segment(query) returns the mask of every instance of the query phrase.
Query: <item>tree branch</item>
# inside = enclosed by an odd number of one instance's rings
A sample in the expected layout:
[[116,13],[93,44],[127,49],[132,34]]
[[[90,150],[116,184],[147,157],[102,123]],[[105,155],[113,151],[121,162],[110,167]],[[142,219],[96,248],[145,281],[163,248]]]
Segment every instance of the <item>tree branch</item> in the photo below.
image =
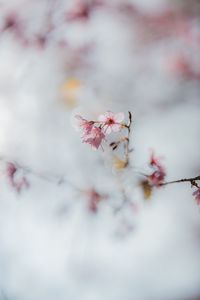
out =
[[190,182],[191,184],[192,185],[197,187],[198,188],[199,188],[198,183],[197,185],[196,181],[200,181],[200,175],[197,176],[192,178],[186,178],[173,181],[165,182],[160,185],[163,186],[171,184],[178,183]]

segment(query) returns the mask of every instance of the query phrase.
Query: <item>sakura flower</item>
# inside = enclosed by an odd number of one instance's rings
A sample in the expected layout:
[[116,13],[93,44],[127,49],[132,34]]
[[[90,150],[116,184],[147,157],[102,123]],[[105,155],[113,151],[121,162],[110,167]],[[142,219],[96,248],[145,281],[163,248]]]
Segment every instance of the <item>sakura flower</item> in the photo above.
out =
[[122,112],[115,114],[113,112],[109,111],[108,111],[104,114],[99,116],[99,121],[103,123],[103,127],[104,133],[109,134],[113,131],[114,132],[118,132],[122,128],[122,124],[121,123],[124,119],[124,114]]
[[66,17],[67,21],[84,21],[88,19],[90,14],[90,8],[89,4],[85,3],[84,2],[79,0],[80,1],[75,1],[75,3],[74,7],[72,7],[71,11],[67,13]]
[[89,132],[85,132],[83,138],[83,142],[91,145],[94,149],[98,149],[102,142],[105,138],[105,134],[103,132],[101,128],[93,126],[91,130]]
[[90,17],[92,11],[99,6],[102,5],[101,0],[85,1],[80,0],[76,0],[75,2],[74,0],[74,5],[71,9],[66,15],[66,20],[69,21],[87,21]]
[[200,188],[199,188],[193,193],[193,197],[194,196],[196,201],[199,206],[200,204]]
[[188,59],[182,55],[178,55],[171,59],[169,68],[171,72],[188,80],[198,80],[200,79],[200,75],[199,72],[195,71]]
[[76,115],[75,118],[77,122],[76,121],[77,129],[81,129],[83,131],[84,135],[90,134],[92,130],[94,123],[93,121],[89,121],[85,119],[81,116],[80,115]]
[[102,195],[98,193],[95,189],[91,188],[93,189],[91,189],[87,191],[86,190],[86,195],[88,199],[88,208],[92,213],[96,213],[98,210],[98,206],[101,201],[106,199],[107,197],[106,195]]
[[80,115],[76,115],[75,117],[78,124],[77,124],[80,130],[81,129],[83,134],[82,139],[83,143],[86,143],[91,145],[94,149],[98,149],[102,142],[105,138],[105,135],[102,129],[101,125],[98,127],[94,125],[96,122],[92,121],[89,121],[85,119],[81,116]]
[[9,162],[7,165],[6,172],[9,179],[10,183],[13,183],[14,179],[14,176],[17,170],[17,168],[14,163]]
[[155,157],[153,153],[152,153],[150,161],[150,167],[154,169],[154,171],[149,177],[150,184],[157,187],[163,184],[166,174],[164,167],[161,164],[158,157]]
[[15,182],[15,186],[13,187],[15,187],[17,192],[20,193],[23,188],[27,188],[29,187],[29,183],[25,177],[24,176],[17,182]]
[[152,151],[150,158],[150,163],[149,163],[151,167],[155,167],[160,166],[160,161],[161,157],[159,157],[155,156],[154,152]]
[[6,173],[7,174],[9,181],[10,184],[19,194],[23,188],[27,188],[29,187],[29,183],[25,177],[25,176],[20,177],[22,178],[17,179],[16,176],[15,176],[18,170],[15,164],[10,162],[7,164]]
[[152,186],[157,186],[157,187],[163,184],[161,183],[164,183],[164,179],[166,174],[165,173],[160,167],[159,169],[153,172],[149,177],[150,181]]

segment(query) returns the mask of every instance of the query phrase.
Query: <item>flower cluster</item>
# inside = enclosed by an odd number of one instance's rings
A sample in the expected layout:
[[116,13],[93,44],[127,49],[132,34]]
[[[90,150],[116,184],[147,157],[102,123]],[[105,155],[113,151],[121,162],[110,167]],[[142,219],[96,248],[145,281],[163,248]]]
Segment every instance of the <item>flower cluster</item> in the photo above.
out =
[[145,175],[146,179],[140,181],[140,185],[142,189],[143,193],[145,199],[149,199],[151,197],[153,190],[153,188],[157,188],[163,185],[164,185],[164,181],[166,174],[164,167],[160,162],[160,158],[156,157],[153,152],[151,153],[149,165],[152,170],[153,168],[153,172],[149,175]]
[[80,115],[76,115],[75,117],[78,122],[78,126],[81,130],[83,135],[82,136],[82,142],[88,144],[92,146],[92,148],[97,149],[101,146],[102,146],[103,141],[105,141],[105,137],[112,132],[116,132],[120,131],[123,126],[122,122],[124,118],[124,114],[123,113],[119,113],[115,114],[110,111],[108,111],[104,114],[99,116],[98,121],[89,121],[85,119],[81,116]]
[[164,182],[164,181],[166,174],[165,170],[163,166],[160,162],[160,160],[159,158],[154,156],[154,153],[151,154],[150,162],[150,166],[153,170],[153,173],[148,177],[150,185],[156,187],[157,187],[161,186]]
[[[125,123],[121,123],[124,119],[124,114],[120,112],[116,114],[108,110],[105,114],[99,116],[97,121],[90,121],[85,119],[79,115],[74,116],[78,122],[78,127],[82,132],[82,142],[91,145],[94,149],[98,149],[102,144],[102,142],[106,140],[106,136],[113,132],[118,132],[124,128],[127,130],[127,135],[121,136],[117,141],[112,141],[109,145],[114,152],[120,145],[123,145],[124,153],[123,159],[115,155],[114,158],[113,165],[116,169],[120,170],[126,168],[129,164],[129,154],[132,150],[129,145],[132,120],[132,115],[129,111],[129,122]],[[175,183],[190,182],[192,186],[194,186],[198,189],[192,194],[195,198],[197,204],[200,205],[200,188],[197,183],[197,181],[200,181],[200,175],[196,177],[192,178],[188,178],[165,182],[166,173],[165,168],[162,164],[159,157],[158,157],[152,152],[150,157],[149,166],[152,171],[149,175],[143,174],[146,178],[140,180],[140,185],[142,189],[143,193],[145,199],[149,199],[151,196],[154,189],[159,187],[164,186]],[[90,211],[95,212],[97,211],[98,205],[101,201],[103,197],[93,189],[86,193],[89,199],[88,206]]]

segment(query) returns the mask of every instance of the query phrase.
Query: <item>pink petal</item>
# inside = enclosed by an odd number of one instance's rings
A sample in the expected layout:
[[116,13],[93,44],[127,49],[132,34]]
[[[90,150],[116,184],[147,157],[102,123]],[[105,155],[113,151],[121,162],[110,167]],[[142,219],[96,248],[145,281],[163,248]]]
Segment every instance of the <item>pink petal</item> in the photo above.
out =
[[93,148],[98,149],[105,137],[105,135],[102,130],[103,129],[101,129],[97,127],[93,127],[90,133],[83,136],[83,140],[81,140],[85,143],[86,143],[90,144]]
[[73,119],[73,124],[72,124],[74,128],[76,131],[80,131],[82,124],[83,126],[84,120],[80,115],[75,115]]
[[107,111],[105,114],[105,115],[107,119],[112,118],[114,118],[114,113],[110,111]]
[[81,122],[81,121],[85,120],[81,117],[83,116],[77,115],[75,115],[74,118]]
[[120,113],[115,114],[114,118],[115,122],[120,123],[124,120],[124,113],[120,112]]
[[102,122],[106,122],[107,118],[106,115],[100,115],[98,118],[99,121]]
[[111,126],[113,131],[116,132],[120,131],[121,129],[121,125],[119,124],[115,124]]
[[104,132],[104,133],[108,135],[109,134],[110,134],[112,130],[111,126],[106,126]]

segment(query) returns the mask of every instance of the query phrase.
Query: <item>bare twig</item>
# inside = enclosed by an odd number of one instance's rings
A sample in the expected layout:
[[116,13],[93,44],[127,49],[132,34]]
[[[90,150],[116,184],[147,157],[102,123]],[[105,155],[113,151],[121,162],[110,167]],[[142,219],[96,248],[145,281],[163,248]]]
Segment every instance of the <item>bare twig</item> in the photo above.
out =
[[129,121],[128,125],[125,125],[125,126],[127,129],[128,130],[128,134],[126,138],[125,149],[125,156],[126,166],[130,165],[129,164],[129,153],[131,152],[130,145],[130,135],[131,131],[132,119],[132,115],[130,111],[128,112],[129,116]]
[[186,178],[173,181],[165,182],[160,185],[163,186],[171,184],[178,183],[190,182],[192,186],[197,186],[195,187],[199,188],[198,183],[197,185],[196,181],[200,181],[200,175],[197,176],[192,178]]
[[83,191],[79,188],[73,183],[67,179],[65,175],[61,176],[56,175],[54,174],[38,172],[33,170],[29,167],[22,165],[11,159],[10,160],[6,157],[0,156],[0,161],[7,165],[7,164],[11,163],[15,165],[17,170],[22,171],[26,177],[26,175],[31,175],[43,181],[44,181],[58,185],[67,185],[71,187],[75,190],[78,191]]

